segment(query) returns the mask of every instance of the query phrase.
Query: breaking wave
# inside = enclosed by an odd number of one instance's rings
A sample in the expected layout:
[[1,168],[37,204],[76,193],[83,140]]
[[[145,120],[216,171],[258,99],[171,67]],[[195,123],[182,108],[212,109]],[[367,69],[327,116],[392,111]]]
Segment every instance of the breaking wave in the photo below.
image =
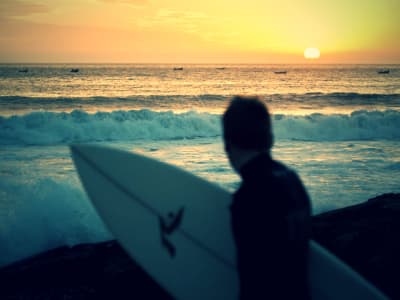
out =
[[[44,145],[112,141],[151,140],[192,139],[206,137],[221,136],[221,115],[196,112],[175,113],[171,111],[159,112],[148,110],[138,110],[88,113],[81,110],[75,110],[69,113],[65,112],[35,112],[24,115],[17,115],[9,117],[0,117],[0,145]],[[356,111],[349,115],[333,114],[335,115],[313,114],[305,116],[281,115],[274,115],[274,133],[277,140],[281,139],[315,141],[371,140],[400,140],[400,112],[392,110],[382,111],[366,111]]]

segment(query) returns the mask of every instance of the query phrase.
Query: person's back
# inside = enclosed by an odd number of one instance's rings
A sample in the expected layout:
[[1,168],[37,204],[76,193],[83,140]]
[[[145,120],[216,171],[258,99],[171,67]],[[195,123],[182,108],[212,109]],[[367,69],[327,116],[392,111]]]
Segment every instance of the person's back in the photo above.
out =
[[[237,263],[240,279],[240,299],[309,299],[308,274],[308,244],[310,228],[310,202],[304,187],[295,172],[271,158],[269,151],[272,144],[272,137],[269,120],[264,120],[263,114],[258,112],[260,103],[257,99],[248,99],[236,98],[228,109],[224,116],[224,132],[225,144],[228,156],[233,166],[242,178],[242,185],[235,194],[231,208],[232,222],[232,228],[237,248],[238,259]],[[263,140],[265,132],[270,135]],[[235,140],[240,137],[244,142]],[[238,117],[238,112],[244,117]]]

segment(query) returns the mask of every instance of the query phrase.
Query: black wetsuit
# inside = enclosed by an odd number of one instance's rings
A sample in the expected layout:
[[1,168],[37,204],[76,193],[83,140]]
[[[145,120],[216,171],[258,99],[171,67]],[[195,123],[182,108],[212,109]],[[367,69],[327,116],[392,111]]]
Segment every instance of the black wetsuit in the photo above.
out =
[[234,195],[231,211],[232,228],[237,248],[237,259],[240,282],[240,299],[296,299],[309,299],[308,272],[308,242],[310,235],[310,202],[307,194],[297,174],[282,164],[271,159],[268,154],[261,154],[246,164],[240,171],[242,179],[242,185]]

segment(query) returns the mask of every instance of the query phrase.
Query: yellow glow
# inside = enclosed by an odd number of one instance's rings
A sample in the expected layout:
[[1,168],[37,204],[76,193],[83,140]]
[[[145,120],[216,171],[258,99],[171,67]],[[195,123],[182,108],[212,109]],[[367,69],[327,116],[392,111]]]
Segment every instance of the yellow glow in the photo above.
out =
[[341,0],[329,1],[307,0],[252,0],[242,1],[220,0],[173,0],[167,1],[159,0],[0,0],[0,62],[114,62],[161,63],[304,63],[303,49],[316,44],[323,55],[314,61],[321,63],[400,63],[400,25],[398,15],[400,0],[372,0],[356,1]]
[[304,57],[307,59],[318,59],[320,57],[320,53],[319,49],[315,48],[306,48],[304,51]]

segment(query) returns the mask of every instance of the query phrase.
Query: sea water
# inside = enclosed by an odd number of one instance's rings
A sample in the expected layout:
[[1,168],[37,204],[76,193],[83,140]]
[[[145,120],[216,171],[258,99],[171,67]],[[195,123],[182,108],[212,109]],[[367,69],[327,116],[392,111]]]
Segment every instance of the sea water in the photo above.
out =
[[[176,65],[62,65],[12,65],[0,65],[0,265],[5,265],[24,257],[62,245],[101,241],[112,237],[102,223],[85,195],[72,163],[68,145],[75,143],[93,143],[141,153],[174,164],[232,191],[240,185],[240,179],[232,170],[223,151],[221,135],[221,115],[234,94],[259,95],[267,104],[272,114],[275,141],[273,156],[287,164],[299,173],[311,197],[313,214],[358,203],[383,193],[400,192],[400,65],[381,66],[371,65],[183,65],[183,70],[172,70]],[[381,68],[390,69],[390,74],[377,74]],[[80,68],[78,73],[69,72],[73,68]],[[273,73],[285,69],[286,74]]]

